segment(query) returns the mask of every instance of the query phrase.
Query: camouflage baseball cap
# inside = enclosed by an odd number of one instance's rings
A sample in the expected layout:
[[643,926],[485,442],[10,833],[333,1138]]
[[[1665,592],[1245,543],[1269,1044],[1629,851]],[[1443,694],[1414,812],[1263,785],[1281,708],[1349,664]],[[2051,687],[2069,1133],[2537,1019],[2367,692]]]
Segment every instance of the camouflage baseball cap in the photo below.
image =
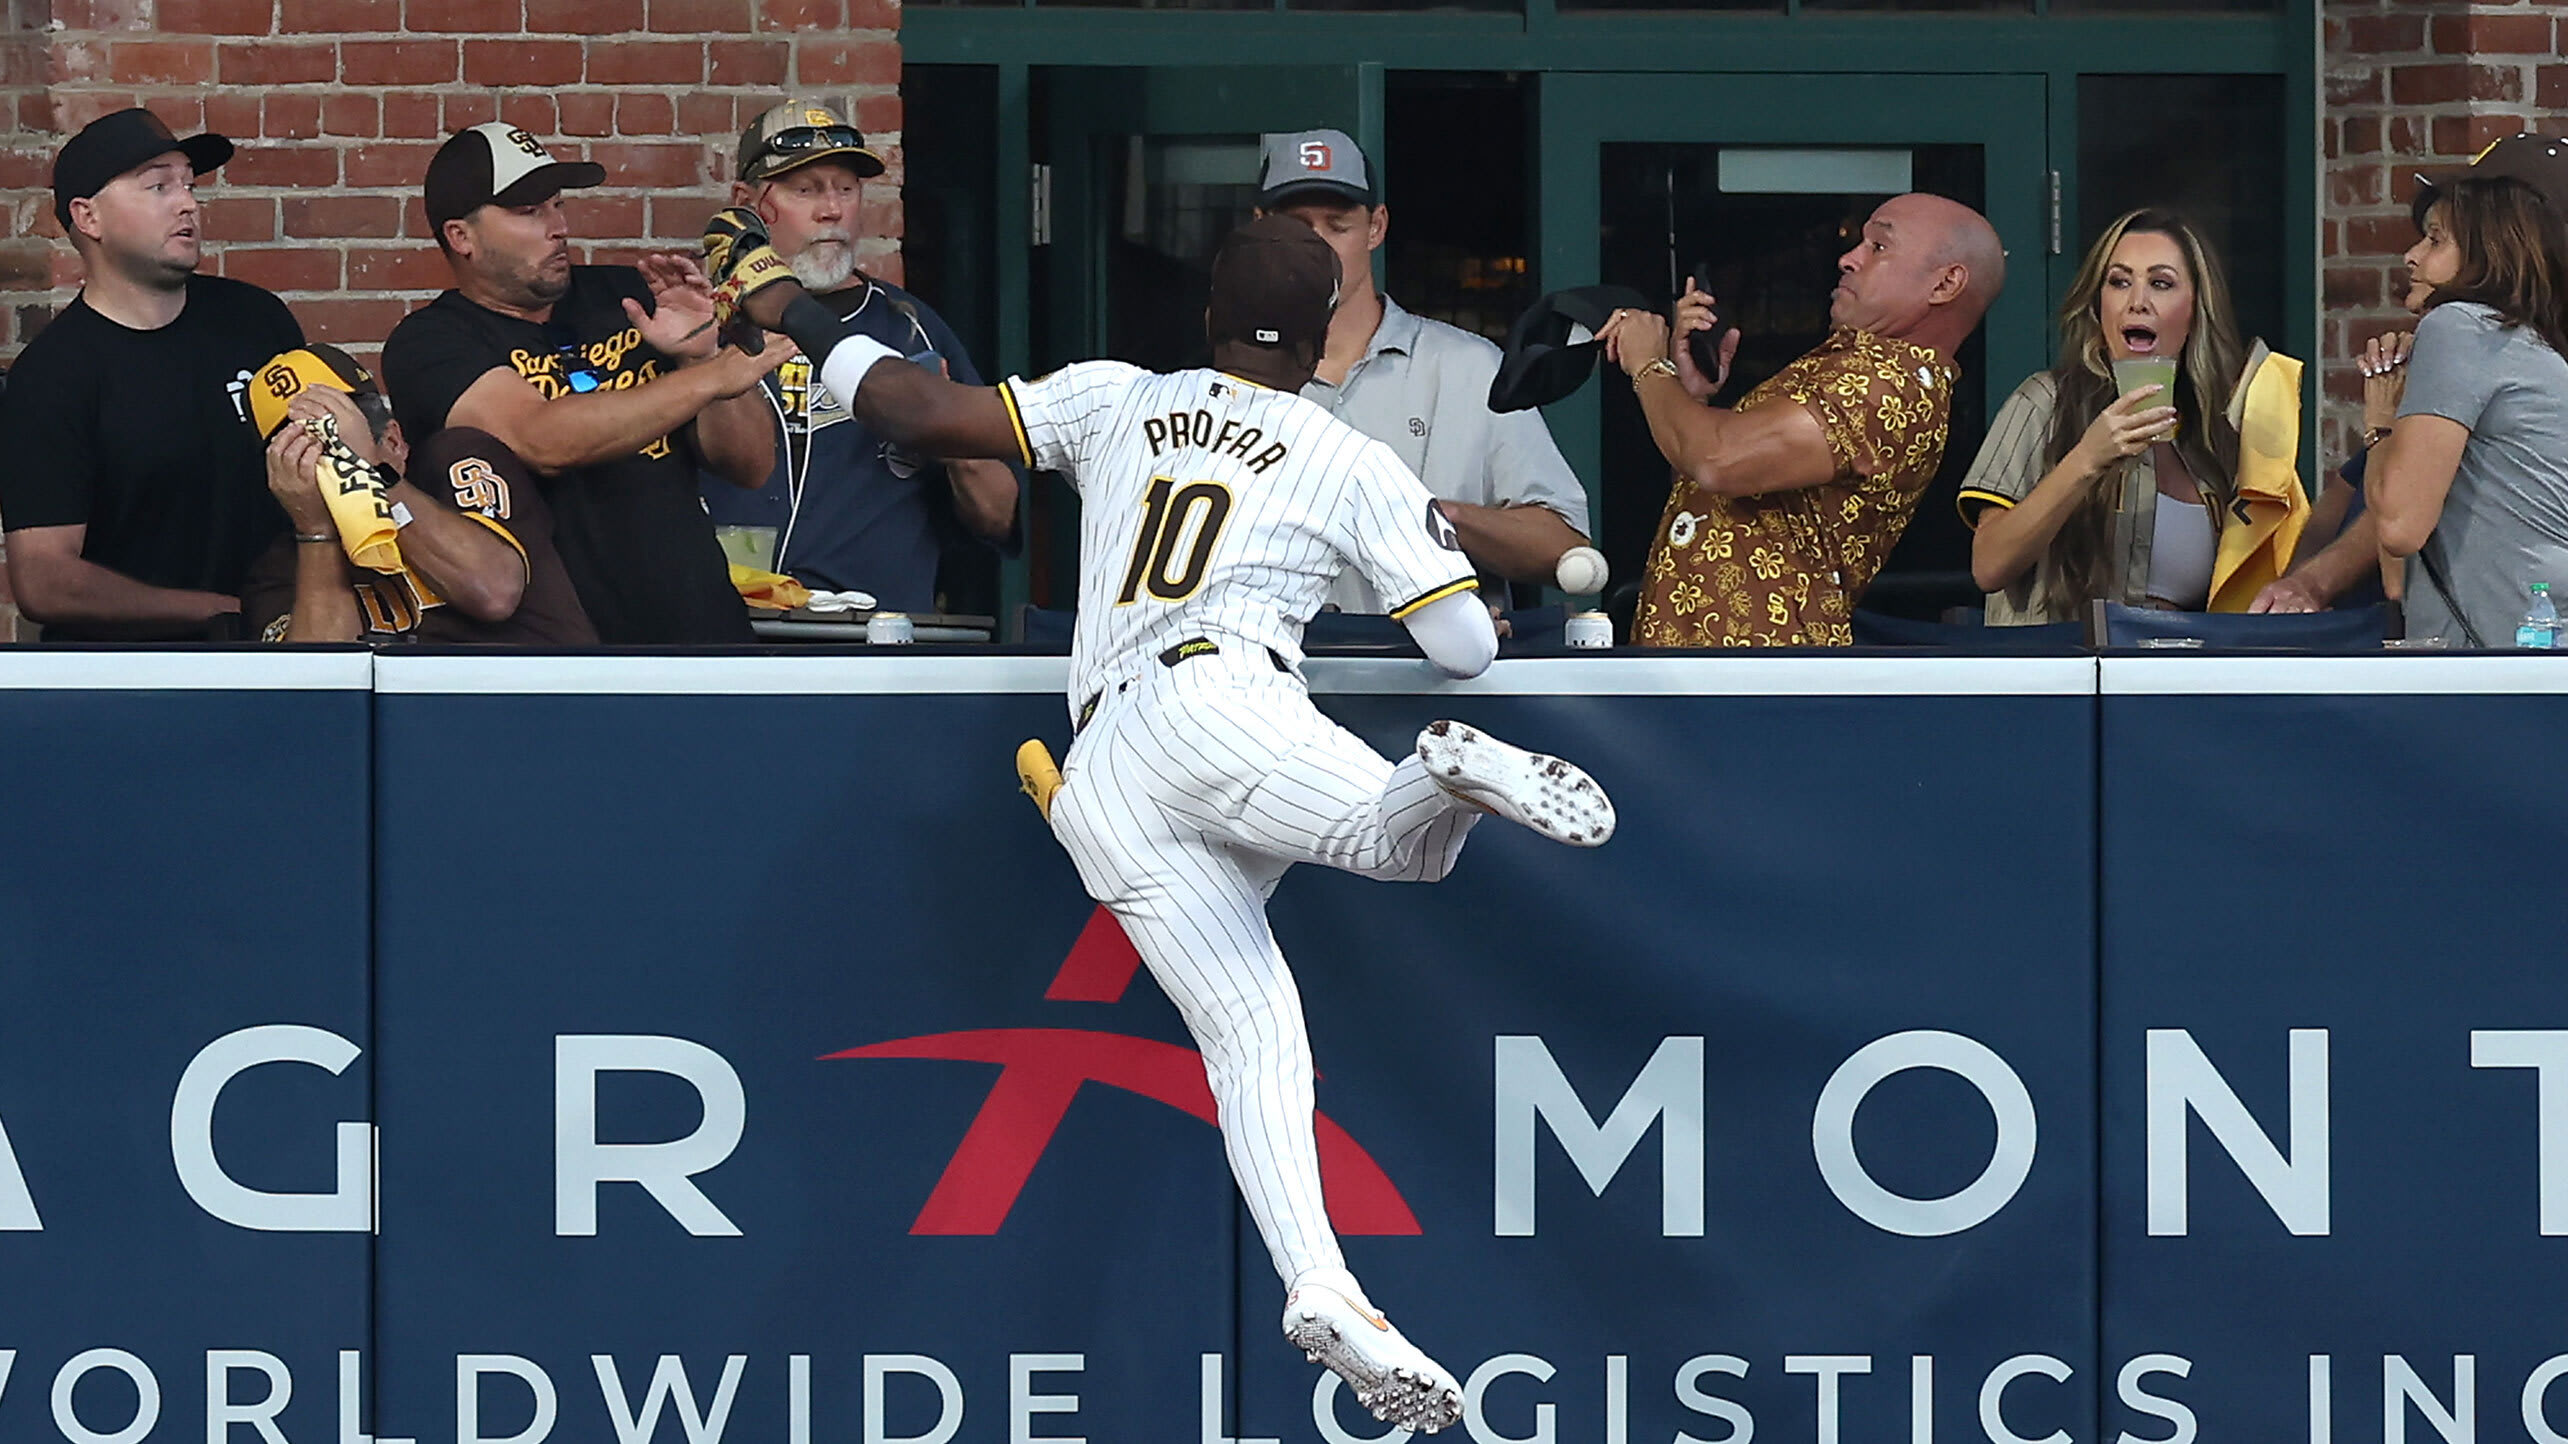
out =
[[886,167],[881,157],[868,147],[863,134],[831,105],[817,100],[793,99],[765,111],[744,131],[738,147],[736,176],[743,183],[755,184],[821,159],[835,159],[847,165],[861,177],[881,176]]

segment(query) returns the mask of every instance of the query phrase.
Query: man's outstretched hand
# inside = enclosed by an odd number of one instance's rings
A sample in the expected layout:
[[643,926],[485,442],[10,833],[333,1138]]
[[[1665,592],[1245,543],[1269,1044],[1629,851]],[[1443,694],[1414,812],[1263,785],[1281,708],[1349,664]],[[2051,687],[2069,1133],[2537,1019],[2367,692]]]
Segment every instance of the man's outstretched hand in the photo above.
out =
[[707,222],[703,240],[704,270],[712,286],[718,320],[728,332],[740,320],[762,330],[776,330],[789,303],[804,292],[787,265],[774,250],[762,218],[749,208],[733,206],[716,212]]

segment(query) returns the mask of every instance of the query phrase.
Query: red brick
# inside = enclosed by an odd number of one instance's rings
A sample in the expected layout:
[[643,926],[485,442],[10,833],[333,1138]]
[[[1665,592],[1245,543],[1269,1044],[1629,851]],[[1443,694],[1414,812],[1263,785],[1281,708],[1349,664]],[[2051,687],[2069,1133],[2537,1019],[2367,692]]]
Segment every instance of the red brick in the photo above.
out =
[[526,0],[527,28],[530,32],[590,35],[608,35],[642,30],[644,19],[644,0]]
[[869,186],[861,202],[857,222],[857,235],[898,240],[905,233],[905,211],[897,193],[887,193],[887,189]]
[[2521,73],[2516,69],[2456,63],[2395,66],[2391,71],[2390,94],[2394,105],[2436,105],[2470,101],[2515,101],[2524,99]]
[[270,44],[225,43],[218,48],[218,69],[221,81],[225,86],[250,86],[327,83],[337,78],[338,62],[335,47],[329,44]]
[[324,247],[294,247],[286,248],[230,248],[221,253],[222,274],[275,291],[334,291],[340,287],[341,255],[337,250]]
[[603,196],[587,192],[572,192],[565,195],[567,217],[572,235],[591,237],[625,237],[641,235],[644,227],[644,200],[637,196]]
[[551,87],[577,83],[581,76],[581,44],[575,41],[475,41],[464,42],[464,78],[468,84],[483,86],[525,85]]
[[682,42],[635,41],[600,43],[589,56],[588,79],[592,84],[702,84],[705,77],[705,44],[696,41]]
[[324,35],[393,32],[401,29],[401,0],[280,0],[280,33]]
[[2374,55],[2409,53],[2424,50],[2427,36],[2427,17],[2420,15],[2390,15],[2349,16],[2344,20],[2343,43],[2345,49],[2355,54]]
[[606,185],[631,188],[690,187],[702,183],[702,146],[694,144],[609,144],[592,145],[589,158],[606,167]]
[[244,148],[226,168],[226,176],[233,184],[297,188],[328,187],[339,183],[338,152],[333,148],[318,146],[261,145]]
[[290,304],[308,339],[342,345],[378,346],[411,309],[411,302],[394,299],[331,299],[303,300]]
[[710,34],[746,34],[752,30],[752,0],[647,0],[646,28],[654,32],[693,35]]
[[747,122],[737,114],[733,101],[728,97],[716,94],[688,93],[679,98],[677,124],[679,133],[709,137],[735,135]]
[[436,247],[414,245],[400,248],[350,247],[347,253],[346,287],[351,290],[439,290],[450,284],[451,273]]
[[191,134],[204,128],[204,108],[201,96],[179,96],[155,95],[142,98],[140,103],[178,135]]
[[2344,241],[2342,249],[2333,253],[2353,257],[2395,257],[2403,254],[2416,240],[2415,228],[2406,215],[2375,215],[2349,218],[2344,223]]
[[308,93],[272,93],[266,97],[259,134],[272,139],[317,139],[321,133],[321,96]]
[[2552,50],[2552,21],[2546,14],[2495,15],[2489,14],[2454,14],[2434,16],[2432,27],[2433,49],[2447,55],[2505,54],[2546,54]]
[[2384,293],[2380,270],[2368,267],[2331,267],[2326,270],[2322,299],[2324,304],[2332,308],[2377,306],[2383,303]]
[[2537,104],[2545,110],[2568,108],[2568,65],[2545,65],[2537,69]]
[[458,78],[457,43],[449,40],[406,40],[402,41],[353,41],[342,44],[342,80],[349,85],[404,86],[450,84]]
[[2325,79],[2325,102],[2332,107],[2382,103],[2383,89],[2381,72],[2367,69],[2355,72],[2330,72]]
[[205,123],[209,129],[229,137],[245,139],[260,134],[262,129],[262,106],[258,94],[235,90],[216,90],[204,96]]
[[66,31],[148,30],[154,27],[154,10],[148,0],[57,0],[53,15]]
[[470,126],[497,120],[497,97],[488,91],[468,91],[448,94],[443,99],[443,131],[450,134]]
[[781,41],[717,41],[707,44],[711,68],[711,83],[721,85],[769,88],[783,86],[791,68],[791,44]]
[[274,0],[158,0],[158,25],[164,33],[224,35],[270,35],[274,29]]
[[858,101],[854,118],[859,129],[871,138],[901,130],[903,111],[902,98],[896,91],[865,96]]
[[350,187],[407,190],[423,185],[428,164],[437,147],[429,144],[385,142],[351,147],[345,154],[345,184]]
[[203,85],[214,80],[214,45],[202,42],[132,41],[115,43],[109,50],[110,73],[122,84]]
[[399,234],[401,201],[389,196],[322,195],[287,197],[282,202],[283,231],[287,237],[324,239],[392,237]]
[[617,96],[615,126],[616,132],[625,135],[666,135],[674,133],[675,115],[671,99],[666,94],[634,91]]
[[433,95],[404,92],[385,94],[381,99],[382,133],[387,137],[409,138],[438,136],[446,134],[441,128],[439,99]]
[[221,242],[264,242],[276,239],[276,200],[264,197],[216,196],[201,201],[202,233],[205,239]]
[[2393,155],[2414,156],[2430,153],[2431,143],[2431,121],[2429,117],[2399,115],[2390,117],[2385,149]]
[[2341,208],[2377,206],[2385,201],[2388,185],[2386,168],[2376,164],[2344,164],[2334,167],[2330,173],[2330,205]]
[[658,253],[652,248],[627,245],[600,245],[584,248],[580,264],[607,266],[633,266],[644,256]]
[[558,114],[553,96],[548,93],[513,93],[500,97],[500,118],[538,137],[551,137],[558,133]]
[[322,111],[322,130],[327,135],[350,137],[372,137],[379,133],[379,104],[376,96],[364,93],[340,92],[324,96]]
[[613,94],[598,92],[562,93],[556,97],[560,135],[583,137],[605,137],[614,133],[616,98]]
[[2521,115],[2436,116],[2432,126],[2433,153],[2441,156],[2473,158],[2490,143],[2522,132],[2530,127]]
[[727,197],[695,195],[664,195],[652,198],[650,206],[650,227],[647,233],[650,237],[693,242],[700,240],[704,231],[704,224],[714,211],[727,202]]
[[49,189],[52,157],[48,150],[0,150],[0,189]]
[[515,33],[523,29],[523,0],[407,0],[404,13],[405,27],[416,32],[458,32]]
[[2381,152],[2382,123],[2377,117],[2349,117],[2342,122],[2344,154],[2351,156],[2376,154]]
[[2418,177],[2418,167],[2414,164],[2393,164],[2390,168],[2390,202],[2403,209],[2410,205],[2423,186]]
[[890,285],[901,286],[906,282],[904,258],[899,251],[861,257],[860,263],[867,274]]
[[841,29],[845,24],[845,8],[841,0],[760,0],[761,30],[775,31],[814,30],[825,31]]
[[845,28],[851,32],[870,30],[897,31],[900,23],[901,0],[848,0],[848,14]]
[[801,42],[794,79],[800,85],[898,84],[900,70],[900,49],[896,41],[888,38],[829,40],[814,38]]

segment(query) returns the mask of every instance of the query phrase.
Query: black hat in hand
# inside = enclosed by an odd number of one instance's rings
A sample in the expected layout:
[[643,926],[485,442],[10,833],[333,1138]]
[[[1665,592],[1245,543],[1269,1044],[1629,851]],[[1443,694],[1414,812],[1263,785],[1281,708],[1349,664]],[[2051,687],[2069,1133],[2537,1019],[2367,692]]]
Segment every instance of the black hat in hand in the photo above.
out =
[[1555,403],[1576,391],[1591,373],[1602,346],[1594,337],[1617,309],[1654,310],[1651,300],[1625,286],[1597,285],[1546,294],[1514,323],[1487,401],[1491,412],[1504,413]]

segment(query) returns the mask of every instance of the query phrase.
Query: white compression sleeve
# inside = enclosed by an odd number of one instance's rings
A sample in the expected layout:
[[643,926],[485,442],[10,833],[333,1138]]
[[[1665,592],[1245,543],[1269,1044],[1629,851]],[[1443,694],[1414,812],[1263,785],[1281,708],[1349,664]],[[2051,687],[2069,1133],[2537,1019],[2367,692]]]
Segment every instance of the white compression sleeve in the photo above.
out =
[[1497,656],[1498,639],[1486,606],[1474,592],[1466,591],[1435,600],[1401,620],[1433,665],[1451,677],[1464,678],[1480,675]]
[[838,341],[821,361],[818,370],[822,385],[848,410],[854,411],[857,390],[865,375],[875,363],[887,359],[899,359],[900,353],[870,337],[852,334]]

